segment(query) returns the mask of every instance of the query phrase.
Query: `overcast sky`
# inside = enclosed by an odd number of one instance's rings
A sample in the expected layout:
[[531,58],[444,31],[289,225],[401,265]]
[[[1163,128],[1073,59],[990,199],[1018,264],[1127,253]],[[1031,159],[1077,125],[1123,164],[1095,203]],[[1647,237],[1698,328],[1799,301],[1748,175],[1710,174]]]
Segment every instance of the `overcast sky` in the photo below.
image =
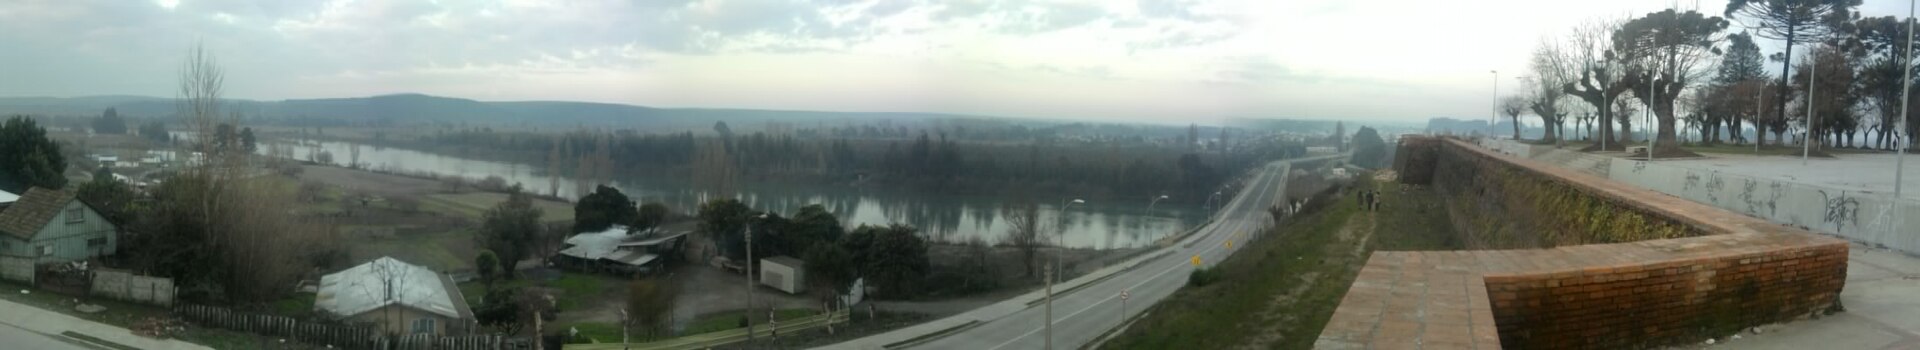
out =
[[[1436,116],[1487,116],[1495,68],[1504,91],[1515,86],[1528,54],[1542,37],[1562,35],[1575,24],[1593,18],[1635,16],[1669,6],[1665,0],[1370,0],[912,1],[812,0],[468,1],[0,0],[0,96],[174,95],[184,52],[202,41],[226,69],[228,97],[270,100],[360,96],[412,92],[486,100],[574,100],[676,107],[720,107],[854,111],[911,111],[1112,120],[1208,121],[1226,117],[1271,117],[1418,120]],[[1906,14],[1906,3],[1869,0],[1863,10],[1868,16]],[[1725,1],[1698,2],[1708,14],[1721,14]]]

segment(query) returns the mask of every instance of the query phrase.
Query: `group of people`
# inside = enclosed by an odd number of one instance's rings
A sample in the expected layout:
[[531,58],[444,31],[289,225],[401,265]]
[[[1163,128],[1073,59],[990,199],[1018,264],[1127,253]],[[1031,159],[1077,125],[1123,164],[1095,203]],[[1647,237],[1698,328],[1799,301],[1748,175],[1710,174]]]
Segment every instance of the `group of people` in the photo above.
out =
[[1369,211],[1377,211],[1381,203],[1379,191],[1375,189],[1360,190],[1356,193],[1358,201],[1357,204],[1361,209]]

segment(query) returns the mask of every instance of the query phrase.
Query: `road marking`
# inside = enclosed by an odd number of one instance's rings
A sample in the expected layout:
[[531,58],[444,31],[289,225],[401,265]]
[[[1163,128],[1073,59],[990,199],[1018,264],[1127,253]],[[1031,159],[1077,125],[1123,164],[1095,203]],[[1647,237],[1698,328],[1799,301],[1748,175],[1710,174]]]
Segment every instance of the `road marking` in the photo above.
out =
[[[1066,320],[1099,306],[1118,297],[1118,295],[1109,295],[1108,297],[1102,298],[1081,309],[1052,320],[1046,320],[1050,324],[1059,324]],[[1124,289],[1135,289],[1149,282],[1153,282],[1166,274],[1183,267],[1177,265],[1173,265]],[[988,349],[1001,349],[1014,342],[1024,339],[1044,330],[1044,326],[1010,339]],[[1197,266],[1201,255],[1212,253],[1215,249],[1220,249],[1220,246],[1212,246],[1192,256]],[[1250,223],[1245,220],[1235,220],[1231,224],[1235,230],[1243,230]],[[1273,185],[1268,187],[1284,186],[1285,176],[1267,183]],[[1257,197],[1266,197],[1274,191],[1264,191],[1255,193]],[[1236,200],[1230,203],[1229,207],[1237,207],[1232,204],[1239,204],[1243,198],[1236,196]],[[1211,227],[1220,228],[1225,227],[1222,222],[1217,222]],[[1196,240],[1203,240],[1211,234],[1206,235],[1197,235]],[[1282,172],[1289,168],[1292,163],[1287,163]],[[1219,231],[1210,228],[1210,233]],[[1252,190],[1258,186],[1247,189]]]

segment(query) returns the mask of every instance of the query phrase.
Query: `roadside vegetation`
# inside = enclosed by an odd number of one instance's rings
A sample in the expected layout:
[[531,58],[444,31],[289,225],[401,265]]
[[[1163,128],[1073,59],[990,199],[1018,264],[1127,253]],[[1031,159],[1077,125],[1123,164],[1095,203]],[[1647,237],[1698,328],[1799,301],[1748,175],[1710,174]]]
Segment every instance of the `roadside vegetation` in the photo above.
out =
[[[1196,271],[1191,283],[1157,305],[1102,347],[1117,349],[1220,348],[1250,347],[1255,348],[1310,349],[1373,250],[1436,250],[1457,248],[1439,201],[1430,190],[1380,182],[1364,177],[1349,187],[1335,187],[1317,195],[1301,213],[1286,219],[1236,254],[1204,272]],[[1353,191],[1379,190],[1383,199],[1380,211],[1368,212],[1359,207]]]

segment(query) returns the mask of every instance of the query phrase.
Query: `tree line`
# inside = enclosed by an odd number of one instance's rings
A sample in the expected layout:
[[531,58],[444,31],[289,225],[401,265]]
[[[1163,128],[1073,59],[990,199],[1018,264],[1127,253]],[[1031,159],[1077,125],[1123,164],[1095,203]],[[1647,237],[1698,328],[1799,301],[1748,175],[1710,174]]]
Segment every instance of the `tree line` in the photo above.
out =
[[[1916,112],[1900,115],[1901,104],[1920,96],[1903,90],[1903,84],[1915,78],[1908,71],[1906,38],[1909,22],[1891,16],[1863,18],[1855,10],[1860,0],[1731,0],[1721,16],[1671,9],[1623,19],[1594,19],[1562,35],[1543,38],[1530,59],[1523,92],[1503,99],[1498,112],[1516,122],[1526,113],[1538,117],[1546,129],[1545,143],[1574,138],[1595,141],[1587,150],[1619,150],[1636,138],[1628,133],[1639,110],[1653,115],[1654,153],[1661,155],[1685,155],[1679,136],[1684,132],[1692,142],[1786,145],[1789,137],[1805,132],[1813,146],[1894,148],[1898,137],[1914,137]],[[1783,40],[1785,52],[1763,55],[1757,42],[1763,39]],[[1781,74],[1773,77],[1766,69],[1769,60],[1780,65]],[[1731,33],[1732,23],[1748,29]]]

